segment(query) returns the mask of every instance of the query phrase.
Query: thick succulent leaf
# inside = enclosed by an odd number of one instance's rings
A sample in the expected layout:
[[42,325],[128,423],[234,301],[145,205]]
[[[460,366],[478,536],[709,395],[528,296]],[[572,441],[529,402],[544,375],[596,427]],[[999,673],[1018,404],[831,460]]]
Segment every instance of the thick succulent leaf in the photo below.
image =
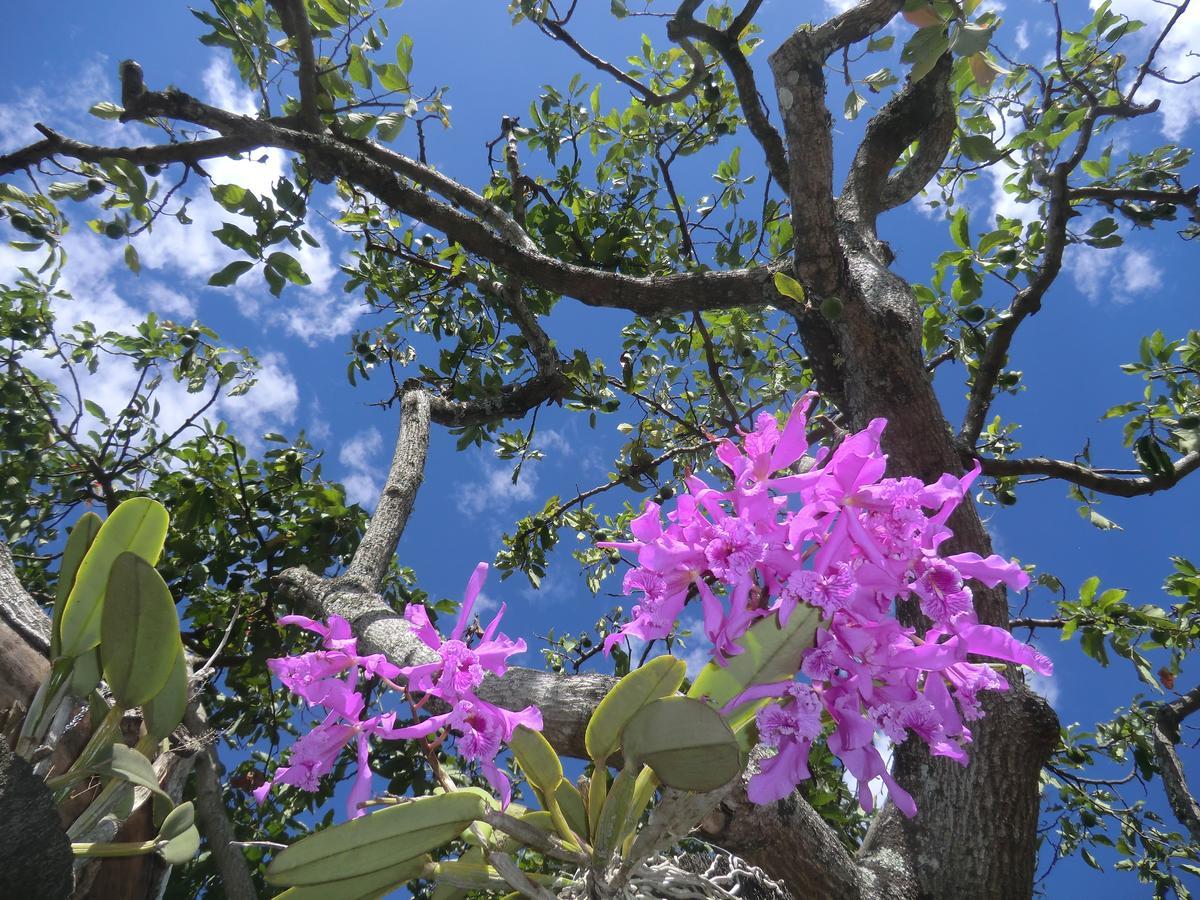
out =
[[624,840],[638,774],[642,766],[627,764],[614,781],[608,793],[595,830],[593,845],[594,849],[593,856],[598,866],[605,866]]
[[165,818],[159,831],[158,840],[167,842],[165,846],[159,847],[158,852],[167,863],[174,865],[184,864],[193,858],[199,850],[200,836],[194,824],[194,807],[190,801],[176,806]]
[[50,657],[54,659],[61,655],[61,645],[60,628],[62,615],[82,562],[100,530],[103,521],[95,512],[86,512],[72,528],[63,552],[59,573],[52,619],[51,642]]
[[101,654],[104,676],[118,703],[125,709],[140,706],[162,691],[182,650],[178,616],[173,599],[165,582],[152,565],[132,552],[123,552],[112,562],[101,616]]
[[101,774],[115,776],[135,785],[146,788],[171,803],[171,798],[161,787],[151,762],[140,752],[121,743],[114,743],[111,748],[111,757],[94,768]]
[[585,734],[585,746],[590,757],[599,766],[621,746],[621,735],[627,723],[643,706],[653,700],[673,694],[679,687],[686,672],[686,663],[669,656],[663,656],[655,659],[624,676],[604,698],[597,707],[588,724]]
[[159,502],[148,498],[134,498],[121,503],[103,524],[79,568],[75,581],[65,605],[60,625],[62,655],[76,657],[100,643],[101,614],[110,570],[117,557],[124,552],[132,552],[151,565],[156,563],[163,548],[169,520],[166,510]]
[[509,743],[512,751],[527,780],[544,795],[551,796],[563,778],[563,770],[558,755],[542,735],[523,726],[517,726]]
[[162,739],[167,736],[180,724],[187,707],[189,686],[186,664],[182,644],[166,682],[161,690],[152,698],[141,706],[148,733],[153,737]]
[[680,790],[701,791],[713,790],[729,782],[739,774],[743,765],[741,750],[729,725],[717,711],[703,701],[687,697],[668,697],[653,701],[642,708],[627,725],[622,739],[626,759],[648,765],[663,784]]
[[[724,666],[711,662],[702,669],[687,693],[687,697],[708,699],[719,710],[750,686],[792,679],[799,669],[803,653],[814,645],[816,631],[821,622],[820,610],[801,604],[792,613],[784,627],[780,629],[777,615],[772,615],[759,620],[736,641],[742,652],[730,658]],[[732,728],[739,728],[747,717],[753,715],[753,704],[746,704],[728,716]]]
[[72,662],[72,667],[68,692],[75,697],[86,697],[91,694],[99,684],[101,675],[101,661],[98,647],[94,648],[76,657]]
[[[454,839],[471,822],[485,814],[486,803],[475,793],[455,792],[424,797],[388,808],[315,833],[294,844],[274,858],[268,867],[266,880],[273,884],[289,886],[317,885],[344,881],[395,867],[404,858],[411,860]],[[397,880],[405,882],[416,875]],[[359,896],[339,893],[335,896]]]
[[555,790],[555,798],[558,806],[571,830],[576,834],[586,839],[589,832],[586,811],[582,796],[577,788],[564,778],[560,781]]
[[382,869],[330,882],[304,886],[296,886],[276,896],[290,900],[374,900],[419,877],[428,877],[432,862],[427,855],[395,861]]

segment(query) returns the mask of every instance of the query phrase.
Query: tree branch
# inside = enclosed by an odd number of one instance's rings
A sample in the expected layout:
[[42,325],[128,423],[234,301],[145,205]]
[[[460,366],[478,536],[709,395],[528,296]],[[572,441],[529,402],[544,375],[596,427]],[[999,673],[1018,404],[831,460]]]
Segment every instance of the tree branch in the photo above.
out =
[[900,12],[903,6],[903,0],[865,0],[822,24],[814,30],[814,43],[824,59],[834,52],[866,38],[883,27]]
[[[1089,467],[1076,463],[1042,457],[1019,459],[1003,459],[976,457],[984,474],[997,476],[1042,475],[1064,480],[1098,492],[1123,497],[1139,496],[1171,488],[1186,476],[1200,468],[1200,451],[1192,451],[1176,461],[1170,474],[1148,476],[1128,477],[1102,473]],[[1131,476],[1139,470],[1128,470]]]
[[1180,741],[1180,726],[1183,720],[1200,709],[1200,685],[1174,701],[1160,706],[1156,715],[1152,734],[1156,755],[1168,800],[1177,818],[1188,830],[1194,840],[1200,841],[1200,804],[1188,788],[1182,764],[1175,747]]
[[302,0],[269,0],[271,7],[276,11],[291,46],[296,52],[298,61],[297,75],[300,94],[300,121],[308,130],[317,131],[322,130],[318,101],[319,86],[313,48],[313,37],[310,22]]
[[659,94],[613,64],[588,51],[558,22],[548,19],[539,24],[543,32],[571,48],[577,55],[599,70],[607,73],[635,91],[647,106],[659,106],[683,100],[693,92],[703,77],[706,70],[703,57],[691,42],[685,39],[679,43],[693,63],[693,70],[683,86],[664,94]]
[[428,394],[420,389],[410,389],[401,395],[401,422],[390,469],[374,514],[343,578],[369,591],[379,591],[414,504],[417,491],[422,483],[429,444],[430,407]]
[[[780,134],[770,122],[751,67],[739,44],[739,37],[749,20],[739,27],[737,19],[725,32],[689,17],[683,18],[676,17],[668,23],[668,34],[690,35],[705,42],[717,52],[729,68],[749,130],[762,148],[771,175],[784,191],[788,191],[790,178],[785,147]],[[741,15],[755,11],[760,3],[750,3]]]
[[[258,895],[245,858],[240,848],[234,845],[236,836],[226,810],[219,775],[221,767],[214,744],[206,740],[196,754],[194,772],[195,805],[198,828],[205,839],[220,877],[222,896],[230,900],[256,900]],[[202,739],[209,729],[202,707],[197,703],[190,706],[185,717],[185,726],[198,739]]]
[[5,541],[0,541],[0,617],[32,647],[44,655],[48,655],[50,647],[50,620],[37,602],[31,597],[17,578],[10,549]]
[[[920,192],[939,169],[952,141],[956,125],[955,106],[948,84],[952,67],[951,56],[947,51],[927,75],[915,83],[910,82],[889,101],[870,121],[855,156],[838,202],[838,215],[873,228],[879,213],[907,202]],[[897,159],[915,140],[920,142],[918,151],[899,173],[890,174]]]
[[41,123],[34,126],[47,137],[43,140],[0,157],[0,177],[31,168],[44,161],[51,160],[56,156],[64,156],[86,162],[98,162],[106,158],[124,159],[141,166],[152,163],[161,165],[179,162],[194,164],[199,161],[248,151],[262,145],[257,139],[242,137],[226,137],[160,145],[110,147],[87,144],[61,135]]
[[1079,126],[1079,135],[1070,157],[1054,166],[1049,178],[1050,193],[1046,206],[1044,231],[1045,241],[1041,265],[1025,287],[1016,293],[1008,309],[1000,315],[981,356],[957,441],[961,447],[973,447],[978,438],[993,397],[996,381],[1006,361],[1015,332],[1024,319],[1040,310],[1042,299],[1061,271],[1064,250],[1067,244],[1067,223],[1071,213],[1071,192],[1068,180],[1087,152],[1098,116],[1108,115],[1124,119],[1137,117],[1158,110],[1158,100],[1144,106],[1134,106],[1123,103],[1112,106],[1091,105]]

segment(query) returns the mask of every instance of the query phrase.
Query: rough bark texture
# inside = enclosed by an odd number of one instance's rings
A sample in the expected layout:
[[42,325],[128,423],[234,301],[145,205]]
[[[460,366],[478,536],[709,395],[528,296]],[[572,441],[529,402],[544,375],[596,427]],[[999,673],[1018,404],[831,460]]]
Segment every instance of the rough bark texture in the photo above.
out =
[[0,896],[36,900],[61,900],[71,893],[73,882],[73,858],[68,837],[62,827],[49,790],[27,762],[13,753],[6,741],[0,739]]

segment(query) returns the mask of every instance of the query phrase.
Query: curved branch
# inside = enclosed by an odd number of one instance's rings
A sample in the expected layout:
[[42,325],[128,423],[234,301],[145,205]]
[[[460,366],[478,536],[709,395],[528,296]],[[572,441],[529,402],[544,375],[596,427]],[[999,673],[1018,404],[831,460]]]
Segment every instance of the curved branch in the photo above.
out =
[[1170,703],[1163,704],[1156,713],[1152,736],[1160,771],[1169,803],[1178,820],[1186,827],[1194,840],[1200,841],[1200,803],[1188,788],[1182,764],[1176,749],[1180,739],[1179,728],[1183,720],[1200,709],[1200,685]]
[[814,30],[814,42],[821,50],[823,59],[834,52],[866,38],[883,27],[900,12],[904,4],[903,0],[865,0],[822,24]]
[[382,583],[414,504],[417,491],[422,483],[429,444],[430,404],[428,394],[421,389],[410,389],[401,396],[401,423],[389,472],[378,504],[344,577],[366,590],[377,591]]
[[17,577],[10,549],[4,541],[0,540],[0,618],[38,652],[48,656],[50,648],[50,620],[41,607],[27,592]]
[[689,40],[678,41],[693,63],[693,71],[683,86],[664,94],[659,94],[613,64],[588,51],[561,24],[547,19],[539,25],[544,33],[568,46],[580,57],[599,70],[607,73],[636,92],[647,106],[659,106],[680,101],[690,95],[699,84],[706,70],[703,57]]
[[[1139,496],[1171,488],[1186,476],[1200,468],[1200,451],[1192,451],[1175,462],[1169,474],[1133,477],[1122,477],[1112,474],[1105,474],[1077,463],[1043,457],[1020,459],[1003,459],[976,457],[984,474],[999,476],[1042,475],[1067,481],[1098,492],[1123,497]],[[1138,470],[1127,470],[1131,476]]]
[[306,128],[316,131],[322,129],[318,103],[319,88],[313,48],[313,38],[311,26],[303,0],[269,0],[271,7],[276,11],[291,46],[296,51],[298,62],[297,74],[300,96],[300,120]]
[[180,162],[194,164],[200,161],[250,151],[262,145],[256,138],[240,137],[225,137],[159,145],[109,147],[89,144],[66,137],[39,123],[35,123],[35,128],[45,135],[45,139],[0,157],[0,177],[31,168],[42,162],[51,160],[56,156],[64,156],[86,162],[99,162],[106,158],[120,158],[141,166],[152,163],[162,165]]
[[[752,70],[746,57],[741,51],[738,38],[748,21],[739,27],[737,19],[725,32],[690,18],[675,18],[668,24],[668,34],[675,28],[680,35],[690,35],[705,42],[717,52],[729,68],[748,127],[763,150],[770,174],[786,193],[790,182],[786,151],[780,134],[770,122]],[[751,8],[757,9],[758,3],[750,3],[746,9],[752,13]]]
[[[911,81],[872,117],[850,168],[838,205],[839,216],[873,227],[879,213],[907,202],[925,187],[941,166],[952,140],[956,125],[955,107],[949,84],[952,67],[951,56],[946,52],[926,76],[915,83]],[[900,172],[889,175],[897,159],[915,140],[920,142],[918,150]]]
[[[562,262],[525,243],[517,244],[479,220],[411,185],[390,166],[380,161],[387,154],[368,142],[350,142],[289,127],[280,120],[262,120],[225,111],[203,103],[177,90],[143,93],[124,116],[128,120],[161,116],[210,128],[235,141],[237,147],[269,146],[297,152],[318,160],[336,174],[370,192],[397,211],[442,230],[453,241],[545,290],[575,298],[588,305],[629,310],[635,314],[657,317],[686,311],[761,306],[775,303],[779,297],[772,284],[773,269],[767,267],[720,272],[695,272],[659,276],[635,277]],[[0,174],[13,169],[3,167],[8,157],[0,157]],[[29,157],[28,149],[17,153],[23,161]]]

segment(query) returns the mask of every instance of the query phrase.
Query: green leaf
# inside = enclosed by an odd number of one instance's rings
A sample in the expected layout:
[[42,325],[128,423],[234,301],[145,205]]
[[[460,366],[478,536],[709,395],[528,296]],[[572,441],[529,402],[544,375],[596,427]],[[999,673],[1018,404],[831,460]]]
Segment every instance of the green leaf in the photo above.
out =
[[82,563],[63,612],[61,624],[63,655],[76,657],[100,643],[100,620],[110,568],[117,557],[126,551],[134,553],[152,565],[157,562],[165,540],[169,518],[166,510],[159,502],[149,498],[133,498],[122,502],[103,524]]
[[968,212],[965,207],[959,209],[955,214],[951,222],[950,230],[952,238],[959,247],[963,249],[970,249],[970,241]]
[[675,693],[686,674],[686,664],[670,656],[661,656],[624,676],[602,700],[592,715],[585,733],[585,746],[589,755],[599,768],[621,745],[623,730],[632,717],[648,702]]
[[140,259],[137,251],[132,243],[126,245],[124,253],[124,259],[127,266],[134,274],[140,274],[141,268]]
[[124,107],[109,101],[103,101],[95,104],[88,110],[90,114],[99,118],[109,120],[117,120],[125,111]]
[[60,656],[61,644],[59,632],[63,611],[71,590],[75,583],[79,567],[96,538],[102,525],[102,519],[95,513],[90,511],[82,515],[71,530],[62,556],[56,589],[56,596],[53,610],[51,634],[51,660]]
[[[470,823],[484,815],[486,804],[480,796],[469,792],[454,792],[418,798],[323,830],[302,839],[273,858],[267,870],[267,882],[278,885],[323,885],[400,867],[456,838]],[[405,881],[415,876],[410,875],[397,881]]]
[[991,161],[998,156],[999,152],[991,139],[983,135],[967,135],[960,138],[960,146],[967,157],[973,161],[980,162]]
[[277,896],[277,900],[284,897],[288,900],[373,900],[419,877],[431,877],[432,860],[427,856],[422,855],[414,858],[408,858],[378,870],[332,882],[306,886],[293,887]]
[[514,731],[509,744],[515,758],[529,783],[544,794],[553,794],[564,777],[561,762],[557,754],[542,735],[523,726],[518,726]]
[[677,789],[702,792],[716,789],[738,776],[743,765],[740,747],[729,725],[715,709],[703,701],[688,697],[676,696],[655,700],[642,707],[626,726],[623,736],[623,746],[626,759],[648,765],[663,784]]
[[[777,615],[768,616],[758,621],[735,642],[743,651],[732,656],[724,667],[712,661],[703,668],[688,691],[689,697],[706,699],[719,710],[752,685],[765,684],[792,679],[799,668],[803,653],[814,645],[816,631],[821,622],[820,610],[802,604],[792,612],[783,628],[779,626]],[[754,712],[755,703],[744,705],[729,716],[731,726],[736,729]]]
[[910,39],[901,53],[901,59],[912,64],[910,75],[911,82],[915,83],[929,73],[942,55],[948,48],[949,44],[944,25],[934,25],[919,29]]
[[267,264],[278,271],[291,282],[298,285],[309,285],[312,281],[304,271],[299,261],[287,253],[279,251],[271,253],[267,258]]
[[104,676],[117,702],[127,709],[139,706],[152,698],[163,689],[182,650],[178,615],[169,588],[153,566],[132,552],[123,552],[112,563],[101,615],[100,646]]
[[554,791],[556,802],[571,830],[576,834],[586,839],[589,830],[586,811],[582,796],[577,788],[570,782],[564,778],[558,784]]
[[195,815],[193,804],[189,801],[176,806],[165,818],[159,830],[158,840],[167,842],[164,846],[159,847],[157,851],[166,862],[173,865],[181,865],[190,861],[198,853],[200,842],[200,835],[194,824]]
[[967,24],[958,28],[949,46],[952,51],[959,56],[969,56],[984,51],[989,45],[994,28]]
[[200,847],[200,835],[195,825],[191,825],[180,834],[172,838],[163,846],[159,847],[157,852],[166,863],[173,865],[183,865],[189,862],[198,854]]
[[101,676],[101,661],[98,646],[74,658],[73,662],[69,687],[69,693],[76,697],[87,697],[99,684]]
[[171,798],[160,786],[152,764],[142,753],[117,741],[112,746],[110,759],[95,768],[101,774],[117,777],[137,786],[143,787],[172,803]]
[[625,837],[638,773],[643,766],[627,764],[618,775],[609,790],[598,820],[594,836],[594,859],[601,866],[608,862]]
[[254,266],[254,262],[249,260],[239,260],[229,264],[209,278],[208,284],[212,286],[229,286],[233,284],[244,274]]
[[849,120],[853,120],[857,118],[859,114],[867,105],[867,99],[854,90],[851,90],[847,96],[844,105],[844,117]]
[[159,739],[167,737],[181,722],[187,707],[189,689],[185,657],[181,643],[169,675],[162,689],[141,707],[148,734]]

